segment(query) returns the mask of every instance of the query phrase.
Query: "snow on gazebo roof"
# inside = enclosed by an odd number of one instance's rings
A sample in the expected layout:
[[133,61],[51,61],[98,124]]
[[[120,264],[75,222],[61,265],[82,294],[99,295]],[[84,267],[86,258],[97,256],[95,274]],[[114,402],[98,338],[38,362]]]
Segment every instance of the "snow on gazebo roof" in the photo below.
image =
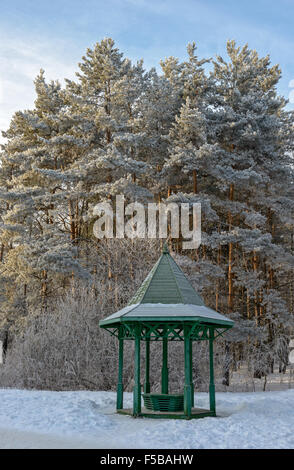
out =
[[131,321],[196,321],[200,323],[206,323],[223,326],[230,328],[235,323],[223,315],[206,306],[202,298],[195,290],[183,272],[171,256],[165,243],[161,256],[126,307],[111,315],[105,319],[100,321],[100,326],[108,326]]

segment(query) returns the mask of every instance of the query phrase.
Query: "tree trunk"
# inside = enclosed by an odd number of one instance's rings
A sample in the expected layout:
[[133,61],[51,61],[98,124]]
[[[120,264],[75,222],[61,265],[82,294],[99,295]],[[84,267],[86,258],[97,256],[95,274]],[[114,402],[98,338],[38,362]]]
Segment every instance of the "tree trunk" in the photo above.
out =
[[[259,297],[257,289],[254,293],[254,312],[256,324],[258,327],[259,323]],[[253,265],[253,271],[256,272],[257,272],[258,264],[258,258],[256,253],[254,250],[253,255],[252,263]]]
[[41,293],[41,297],[42,303],[41,301],[42,311],[45,311],[47,307],[47,296],[48,292],[47,279],[47,271],[45,270],[43,270],[42,275],[42,282]]
[[3,261],[4,249],[4,245],[2,242],[0,250],[0,260],[1,264]]
[[74,241],[75,239],[75,225],[74,214],[73,201],[71,200],[69,200],[69,209],[70,227],[70,237],[71,241]]
[[[233,243],[230,241],[228,249],[228,313],[232,312],[234,307],[233,302],[234,293],[233,288],[233,274],[232,270],[233,264]],[[224,369],[223,384],[229,387],[230,383],[230,370],[231,356],[230,345],[226,340],[225,345],[225,360]],[[229,195],[229,200],[232,201],[234,200],[234,184],[230,184]],[[228,216],[228,223],[229,231],[231,231],[232,225],[232,215],[230,210]]]
[[[228,264],[228,306],[229,312],[232,312],[233,308],[233,274],[232,270],[233,260],[233,243],[231,242],[229,243]],[[229,197],[230,201],[234,201],[234,185],[230,183],[230,188]],[[232,225],[232,215],[230,211],[229,210],[228,219],[229,231],[231,231]]]
[[197,172],[194,168],[193,173],[193,190],[194,194],[197,194],[198,192],[197,174]]

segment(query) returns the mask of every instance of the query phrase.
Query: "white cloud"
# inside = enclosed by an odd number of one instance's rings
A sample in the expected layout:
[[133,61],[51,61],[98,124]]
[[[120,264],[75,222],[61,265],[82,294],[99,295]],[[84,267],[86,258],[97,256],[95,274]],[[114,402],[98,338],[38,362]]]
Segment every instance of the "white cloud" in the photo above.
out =
[[126,0],[122,3],[122,7],[125,1],[136,8],[143,8],[148,11],[158,14],[162,14],[167,15],[165,14],[172,12],[176,7],[177,9],[177,2],[176,2],[169,0],[162,1],[140,0]]
[[[5,130],[9,125],[10,120],[14,112],[24,109],[32,108],[34,103],[35,95],[33,81],[41,68],[45,69],[46,80],[59,79],[62,83],[64,78],[74,78],[74,74],[77,69],[76,64],[77,61],[70,58],[66,58],[63,52],[64,45],[62,43],[50,44],[38,40],[33,41],[28,38],[24,40],[20,39],[6,37],[0,37],[0,130]],[[0,141],[3,141],[1,134]]]
[[[294,89],[290,91],[289,96],[289,102],[292,104],[294,104]],[[289,84],[289,88],[294,88],[294,79],[290,80]]]
[[[18,110],[32,107],[35,98],[33,81],[41,68],[45,69],[47,79],[73,78],[79,61],[87,48],[105,36],[115,37],[118,46],[124,54],[134,60],[143,57],[146,68],[156,65],[159,71],[158,60],[173,54],[182,58],[186,56],[186,43],[195,39],[200,57],[210,57],[216,53],[225,54],[225,41],[229,38],[236,38],[239,45],[249,40],[249,47],[256,47],[261,56],[269,51],[274,64],[280,60],[283,72],[289,62],[289,51],[293,50],[294,42],[286,36],[282,37],[277,31],[237,15],[224,8],[222,3],[210,3],[203,0],[185,0],[184,4],[175,0],[114,0],[107,2],[97,2],[97,0],[88,0],[88,8],[75,9],[67,15],[55,17],[59,25],[59,34],[54,31],[48,36],[47,26],[39,25],[38,32],[39,36],[28,33],[27,27],[22,30],[16,28],[0,32],[0,129],[5,130],[8,126],[13,113]],[[290,92],[290,102],[294,103],[293,90],[288,89],[289,77],[286,73],[280,84],[285,95]],[[289,86],[294,88],[294,80],[291,80]],[[70,8],[70,1],[63,1]],[[61,40],[60,30],[64,33]],[[141,31],[140,41],[135,34],[139,36]]]

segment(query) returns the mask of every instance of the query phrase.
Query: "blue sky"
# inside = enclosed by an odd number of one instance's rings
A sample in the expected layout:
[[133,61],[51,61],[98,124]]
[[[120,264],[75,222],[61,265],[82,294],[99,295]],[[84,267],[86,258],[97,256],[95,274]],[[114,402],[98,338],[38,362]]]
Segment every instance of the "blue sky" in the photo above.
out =
[[32,81],[41,67],[45,69],[47,78],[73,78],[79,61],[87,48],[105,37],[112,37],[122,52],[133,60],[144,58],[146,68],[157,66],[160,59],[173,55],[183,59],[186,53],[187,42],[196,41],[199,57],[211,57],[217,53],[225,56],[225,44],[228,39],[235,39],[239,45],[243,45],[248,42],[250,48],[256,49],[260,55],[270,54],[273,63],[279,63],[282,69],[283,75],[279,88],[280,93],[291,99],[288,109],[294,109],[294,0],[246,0],[79,0],[1,0],[0,7],[0,129],[4,129],[8,126],[12,113],[19,109],[32,107],[34,99],[34,89]]

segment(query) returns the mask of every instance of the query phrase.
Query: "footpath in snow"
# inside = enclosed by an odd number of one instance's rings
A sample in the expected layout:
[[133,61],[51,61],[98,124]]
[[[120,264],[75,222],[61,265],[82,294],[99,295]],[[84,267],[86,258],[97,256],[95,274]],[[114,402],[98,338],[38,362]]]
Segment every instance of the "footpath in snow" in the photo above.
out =
[[[169,449],[234,448],[294,448],[294,389],[276,392],[234,393],[217,393],[217,419],[211,417],[188,421],[182,420],[167,420],[137,419],[127,416],[117,415],[115,411],[116,394],[112,392],[92,392],[88,391],[66,392],[32,391],[5,389],[0,389],[0,448],[34,448],[165,448]],[[195,394],[195,406],[208,407],[208,393]],[[132,394],[125,393],[125,407],[131,407]]]

